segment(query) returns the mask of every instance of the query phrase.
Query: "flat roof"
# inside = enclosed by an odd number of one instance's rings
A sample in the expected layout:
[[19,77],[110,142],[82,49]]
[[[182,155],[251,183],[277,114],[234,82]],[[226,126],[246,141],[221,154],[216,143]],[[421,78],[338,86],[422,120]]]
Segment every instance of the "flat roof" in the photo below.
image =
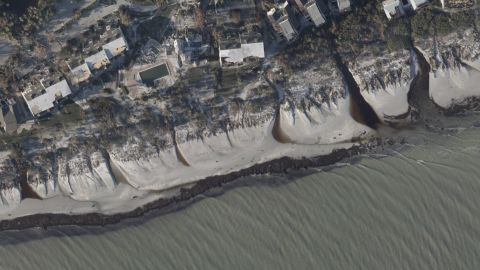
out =
[[28,106],[33,115],[36,115],[42,112],[52,109],[54,106],[54,102],[59,98],[67,97],[71,94],[71,90],[66,80],[63,80],[45,89],[45,91],[43,94],[33,98],[33,99],[29,100],[24,96]]
[[109,63],[109,59],[105,51],[105,50],[102,49],[102,50],[95,54],[90,56],[85,59],[85,63],[87,64],[90,69],[99,69],[94,67],[96,65],[101,64],[101,66],[103,66]]
[[339,11],[341,12],[350,8],[351,2],[350,4],[350,0],[337,0]]
[[85,63],[72,69],[71,74],[71,78],[74,83],[79,83],[86,80],[91,77],[91,72],[87,64]]
[[262,41],[257,43],[241,44],[240,48],[228,49],[219,51],[220,58],[226,58],[225,61],[233,63],[242,63],[245,58],[252,57],[265,58],[264,45]]
[[286,18],[280,22],[279,23],[280,28],[281,28],[283,33],[288,40],[292,39],[295,36],[296,32],[293,28],[293,27],[288,18],[288,17]]
[[316,2],[311,2],[307,7],[306,5],[306,9],[310,17],[316,26],[319,26],[325,23],[326,22],[325,18],[319,9],[319,8]]
[[151,84],[156,80],[169,75],[170,73],[168,67],[166,63],[163,63],[148,69],[139,72],[140,77],[143,83],[150,84]]
[[110,59],[122,53],[126,50],[128,50],[128,46],[126,41],[123,36],[121,37],[116,39],[106,44],[102,47],[105,51],[108,58]]

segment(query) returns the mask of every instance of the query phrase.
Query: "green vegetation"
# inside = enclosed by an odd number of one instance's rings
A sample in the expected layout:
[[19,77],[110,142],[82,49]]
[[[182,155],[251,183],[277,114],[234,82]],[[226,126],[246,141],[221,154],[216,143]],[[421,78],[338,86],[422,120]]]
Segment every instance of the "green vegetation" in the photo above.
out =
[[405,49],[410,47],[412,42],[410,32],[411,34],[410,25],[410,18],[404,17],[405,18],[398,19],[391,22],[386,29],[385,34],[386,38],[387,46],[390,51],[393,51],[401,49]]
[[65,129],[65,126],[72,125],[76,125],[84,119],[84,113],[81,107],[75,103],[72,102],[61,107],[60,112],[53,115],[53,116],[39,120],[39,124],[38,128],[43,129],[56,129],[60,131]]
[[167,27],[170,22],[171,21],[167,18],[169,17],[161,16],[156,16],[151,19],[141,23],[137,30],[137,33],[146,38],[149,37],[158,41],[161,41],[167,30]]
[[453,13],[447,13],[432,6],[429,6],[419,11],[412,19],[412,33],[414,38],[425,38],[431,36],[436,33],[440,35],[455,32],[460,32],[467,28],[475,26],[475,9],[464,10]]
[[388,22],[382,8],[381,1],[367,1],[364,5],[345,15],[343,19],[334,23],[331,31],[335,36],[339,52],[352,53],[356,55],[376,44],[386,44],[386,37],[385,33]]

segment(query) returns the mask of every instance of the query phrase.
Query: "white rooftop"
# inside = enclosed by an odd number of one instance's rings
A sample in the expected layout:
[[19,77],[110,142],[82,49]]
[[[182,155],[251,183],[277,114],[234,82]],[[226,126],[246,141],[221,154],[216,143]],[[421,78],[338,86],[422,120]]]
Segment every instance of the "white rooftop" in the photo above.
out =
[[121,54],[125,51],[128,50],[128,46],[126,41],[123,36],[106,44],[102,47],[105,51],[108,58],[111,59],[116,56]]
[[25,99],[29,108],[33,115],[36,115],[42,112],[52,109],[54,106],[54,102],[59,98],[68,97],[71,93],[71,89],[65,79],[45,89],[45,93],[30,100]]
[[342,12],[350,8],[351,2],[350,4],[350,0],[337,0],[339,11]]
[[400,0],[387,0],[383,2],[383,7],[387,17],[389,19],[397,15],[397,12],[401,12],[399,13],[403,14],[403,9],[402,4]]
[[284,2],[280,4],[279,3],[279,8],[283,9],[287,8],[289,4],[288,1],[286,1]]
[[72,69],[71,74],[72,72],[72,76],[71,77],[74,82],[75,83],[79,83],[86,80],[91,77],[91,72],[87,64],[85,63],[84,63]]
[[312,2],[310,5],[306,6],[306,9],[311,19],[317,27],[325,23],[326,22],[325,18],[322,13],[321,13],[317,4],[315,3],[317,2]]
[[240,48],[221,50],[219,52],[220,62],[222,58],[226,58],[225,61],[233,63],[242,63],[245,58],[252,57],[265,58],[264,46],[264,42],[260,42],[256,43],[241,44]]
[[271,16],[275,14],[276,10],[277,9],[274,8],[270,9],[267,13],[267,15]]
[[283,35],[289,40],[293,39],[296,34],[296,32],[288,19],[282,20],[284,21],[279,22],[279,25],[282,30]]
[[109,59],[105,51],[106,50],[102,50],[97,53],[86,58],[85,61],[85,62],[91,70],[95,69],[99,69],[104,66],[110,63]]
[[422,5],[426,4],[427,2],[428,4],[428,0],[409,0],[409,1],[413,8],[415,10]]

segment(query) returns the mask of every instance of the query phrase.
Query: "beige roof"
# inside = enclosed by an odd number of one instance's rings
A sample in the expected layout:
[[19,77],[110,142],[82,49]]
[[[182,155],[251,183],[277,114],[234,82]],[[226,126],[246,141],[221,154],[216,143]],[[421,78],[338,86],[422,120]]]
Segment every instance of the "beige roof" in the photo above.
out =
[[109,59],[105,51],[105,50],[102,49],[101,51],[93,55],[92,55],[85,59],[85,62],[88,66],[90,70],[94,70],[102,68],[104,66],[105,66],[110,63]]
[[85,63],[72,69],[71,74],[71,82],[75,84],[85,81],[89,79],[91,75],[91,72],[87,64]]
[[105,51],[108,58],[110,59],[121,54],[125,51],[128,50],[128,46],[126,41],[123,36],[119,38],[108,43],[103,46],[103,48]]

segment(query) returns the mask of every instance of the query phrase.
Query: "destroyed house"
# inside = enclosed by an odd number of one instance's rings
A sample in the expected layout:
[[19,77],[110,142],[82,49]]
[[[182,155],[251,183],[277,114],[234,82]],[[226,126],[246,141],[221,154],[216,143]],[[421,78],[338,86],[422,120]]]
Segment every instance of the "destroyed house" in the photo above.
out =
[[[102,20],[95,25],[93,25],[79,36],[73,38],[68,41],[68,47],[72,52],[71,56],[66,61],[75,67],[71,71],[75,74],[68,76],[74,78],[75,83],[85,81],[95,70],[99,70],[105,67],[110,63],[112,59],[122,54],[128,50],[128,44],[116,20],[115,19],[111,19],[106,22]],[[87,65],[89,71],[86,70],[83,64]]]
[[208,43],[209,37],[205,36],[201,33],[193,32],[188,32],[184,37],[175,39],[174,43],[174,47],[175,51],[179,56],[182,63],[190,63],[198,60],[208,53],[210,49],[210,45]]
[[255,32],[250,33],[238,34],[234,33],[230,36],[226,33],[223,34],[227,36],[224,36],[219,44],[219,57],[220,65],[239,65],[243,64],[246,59],[254,58],[255,59],[261,59],[265,57],[264,44],[262,38],[260,34]]
[[12,105],[7,105],[9,106],[2,106],[2,109],[0,115],[0,127],[2,128],[4,132],[10,134],[14,133],[17,129],[18,125],[16,117],[14,113]]

